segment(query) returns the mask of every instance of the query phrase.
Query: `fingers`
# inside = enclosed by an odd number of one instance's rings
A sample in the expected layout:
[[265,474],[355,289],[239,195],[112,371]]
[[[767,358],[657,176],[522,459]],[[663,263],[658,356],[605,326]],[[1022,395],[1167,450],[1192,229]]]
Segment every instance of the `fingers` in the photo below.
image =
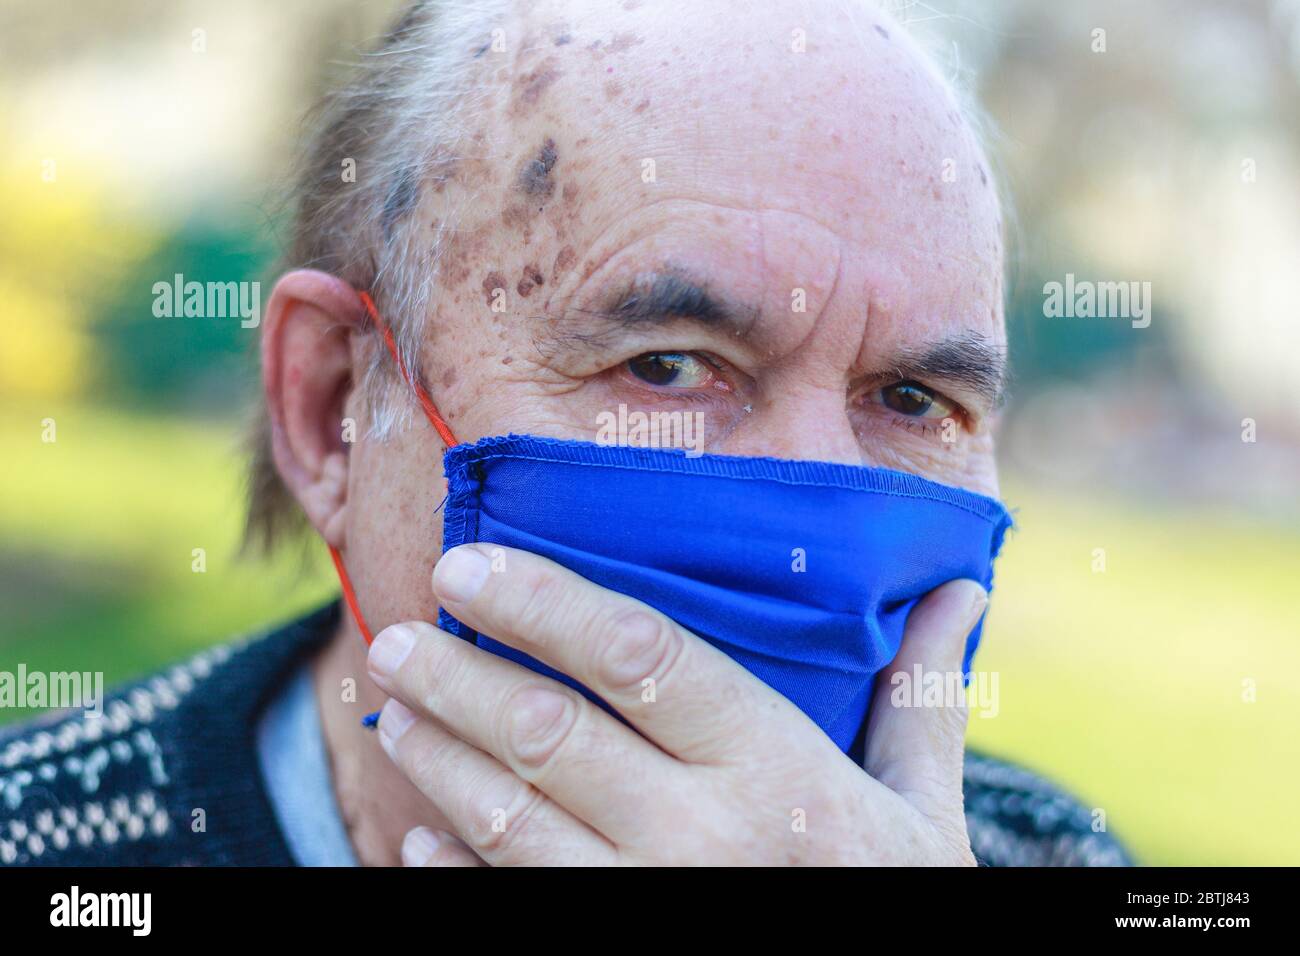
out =
[[617,853],[608,841],[486,753],[471,746],[431,721],[420,719],[399,702],[391,699],[380,714],[379,739],[392,760],[444,815],[458,835],[473,853],[490,865],[607,865],[616,861]]
[[962,667],[966,639],[987,606],[987,592],[973,580],[953,580],[928,593],[911,611],[898,657],[877,681],[868,725],[864,766],[870,775],[900,794],[929,817],[944,814],[961,807],[962,767],[967,712]]
[[643,782],[654,778],[666,793],[684,792],[679,780],[686,770],[678,763],[569,688],[422,622],[390,626],[375,639],[369,657],[371,677],[388,693],[430,718],[472,747],[489,755],[616,843],[631,839],[652,812],[670,812],[662,794],[656,799]]
[[760,744],[766,751],[784,746],[807,749],[824,736],[802,712],[731,659],[657,611],[633,599],[599,587],[551,561],[529,553],[495,546],[470,544],[447,551],[434,569],[433,585],[442,607],[471,627],[536,658],[581,682],[627,718],[635,727],[669,753],[690,763],[719,763],[744,757],[746,749]]
[[450,833],[419,826],[410,831],[404,839],[401,849],[401,857],[404,867],[486,867],[486,863],[472,852],[464,843]]

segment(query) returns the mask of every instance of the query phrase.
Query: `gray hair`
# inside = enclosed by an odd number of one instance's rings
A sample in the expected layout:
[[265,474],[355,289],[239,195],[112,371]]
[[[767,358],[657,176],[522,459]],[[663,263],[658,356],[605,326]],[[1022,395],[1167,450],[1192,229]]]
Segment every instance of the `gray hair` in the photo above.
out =
[[[473,118],[486,90],[473,84],[472,64],[491,45],[493,33],[515,8],[514,0],[415,0],[356,68],[352,81],[327,95],[309,117],[311,129],[290,197],[293,213],[290,239],[280,269],[314,268],[337,275],[359,290],[368,290],[391,327],[404,363],[416,376],[445,233],[455,227],[455,215],[442,218],[431,242],[414,213],[427,186],[449,178],[474,127]],[[270,422],[261,408],[253,429],[245,541],[252,547],[269,550],[283,534],[301,529],[304,517],[279,475],[272,458]],[[385,350],[376,348],[359,388],[367,398],[371,435],[381,438],[404,423],[412,408]]]

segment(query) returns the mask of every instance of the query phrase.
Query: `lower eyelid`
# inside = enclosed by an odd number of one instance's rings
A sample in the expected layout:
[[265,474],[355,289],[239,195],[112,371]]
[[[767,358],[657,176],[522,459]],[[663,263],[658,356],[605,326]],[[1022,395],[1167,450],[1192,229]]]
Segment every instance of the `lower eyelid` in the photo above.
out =
[[900,428],[913,434],[928,435],[939,432],[942,427],[940,422],[912,417],[896,415],[891,423],[893,427]]

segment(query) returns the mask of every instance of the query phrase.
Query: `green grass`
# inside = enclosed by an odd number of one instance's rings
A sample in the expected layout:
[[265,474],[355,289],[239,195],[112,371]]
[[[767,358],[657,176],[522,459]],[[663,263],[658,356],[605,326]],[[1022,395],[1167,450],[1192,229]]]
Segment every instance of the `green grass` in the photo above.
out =
[[[1166,864],[1295,864],[1300,862],[1300,828],[1294,827],[1294,796],[1300,777],[1296,762],[1300,692],[1293,677],[1300,669],[1300,619],[1291,602],[1300,573],[1300,537],[1295,530],[1242,525],[1230,517],[1031,492],[1013,485],[1005,494],[1018,511],[1019,532],[1010,539],[999,568],[988,628],[976,667],[1000,673],[1000,714],[992,719],[972,718],[970,741],[1040,769],[1107,813],[1109,827],[1124,839],[1142,862]],[[1093,548],[1105,548],[1106,571],[1092,571]],[[1245,681],[1254,681],[1255,703],[1242,700]]]
[[[1293,823],[1300,690],[1293,679],[1300,669],[1297,616],[1288,599],[1300,577],[1300,536],[1295,528],[1251,527],[1224,515],[1043,492],[1011,483],[1005,493],[1021,528],[1007,543],[977,668],[999,673],[998,717],[972,717],[971,743],[1042,771],[1106,813],[1109,825],[1146,864],[1300,864],[1300,830]],[[0,592],[4,605],[0,668],[103,670],[108,683],[136,676],[209,644],[286,619],[330,597],[334,587],[324,561],[247,562],[238,556],[243,457],[234,427],[98,410],[81,405],[7,405],[0,427],[6,455],[0,471]],[[56,419],[58,442],[41,443],[41,419]],[[207,573],[192,572],[192,548],[206,548]],[[1106,549],[1106,572],[1092,571],[1094,548]],[[1256,702],[1241,699],[1244,680],[1255,681]],[[0,723],[26,715],[0,711]]]
[[[0,478],[0,591],[6,618],[0,634],[0,661],[24,661],[30,669],[104,670],[107,683],[133,677],[229,636],[251,632],[327,600],[334,591],[322,561],[304,562],[295,554],[272,563],[242,558],[239,551],[242,510],[243,457],[236,428],[100,411],[76,405],[7,408],[0,430],[7,457]],[[57,442],[41,442],[41,420],[55,419]],[[195,548],[205,550],[206,572],[193,571]],[[0,722],[25,716],[20,712],[0,712]]]

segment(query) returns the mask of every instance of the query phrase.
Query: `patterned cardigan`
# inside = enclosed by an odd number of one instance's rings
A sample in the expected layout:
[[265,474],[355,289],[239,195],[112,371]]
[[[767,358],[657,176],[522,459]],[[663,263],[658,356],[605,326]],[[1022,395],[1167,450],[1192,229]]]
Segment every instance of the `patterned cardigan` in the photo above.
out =
[[[110,866],[229,865],[294,865],[263,784],[254,741],[257,718],[291,671],[330,638],[338,619],[339,605],[332,605],[261,638],[220,646],[108,696],[100,719],[51,714],[24,725],[0,729],[0,865]],[[999,761],[968,752],[965,763],[965,805],[974,854],[984,865],[1126,865],[1129,861],[1119,842],[1106,833],[1092,832],[1090,811],[1037,776]]]

